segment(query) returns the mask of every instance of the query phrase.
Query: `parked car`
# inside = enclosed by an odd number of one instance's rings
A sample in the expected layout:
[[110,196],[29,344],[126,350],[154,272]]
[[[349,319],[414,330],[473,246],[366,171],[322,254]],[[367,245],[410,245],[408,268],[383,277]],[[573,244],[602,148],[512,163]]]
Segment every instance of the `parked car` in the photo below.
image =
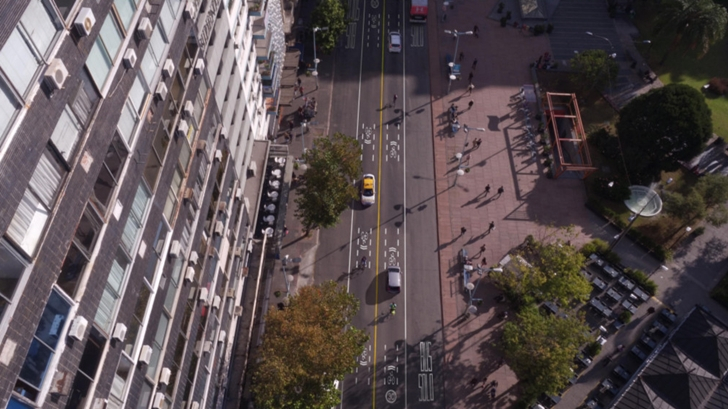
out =
[[648,347],[650,351],[654,349],[657,345],[657,343],[650,337],[646,334],[644,334],[640,339],[640,340],[644,345]]
[[637,357],[640,361],[644,361],[647,357],[647,354],[643,351],[637,346],[635,346],[631,349],[631,353]]
[[402,276],[401,270],[399,266],[388,266],[388,275],[386,288],[387,292],[398,294],[401,290],[401,286]]

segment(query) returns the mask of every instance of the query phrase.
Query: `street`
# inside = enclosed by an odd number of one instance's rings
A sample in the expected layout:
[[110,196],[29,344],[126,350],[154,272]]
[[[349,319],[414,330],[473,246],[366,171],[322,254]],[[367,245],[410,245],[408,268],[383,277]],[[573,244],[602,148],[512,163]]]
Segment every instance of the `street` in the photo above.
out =
[[[432,125],[430,105],[430,85],[424,24],[410,24],[407,2],[399,1],[386,4],[375,1],[359,4],[349,2],[350,28],[345,36],[345,47],[338,47],[329,59],[335,58],[330,133],[341,132],[358,139],[362,147],[363,174],[374,174],[376,181],[375,205],[367,207],[357,202],[342,217],[342,222],[335,228],[322,231],[316,258],[318,274],[343,283],[361,301],[361,309],[353,325],[366,330],[371,339],[358,360],[357,370],[343,381],[342,407],[442,407],[442,355],[441,312],[437,247],[436,211],[434,200]],[[386,290],[387,266],[399,266],[402,271],[402,291],[395,294]],[[388,34],[391,30],[401,33],[403,45],[401,53],[389,53]],[[392,302],[397,304],[396,314],[389,313]],[[364,256],[368,262],[362,269],[359,265]]]

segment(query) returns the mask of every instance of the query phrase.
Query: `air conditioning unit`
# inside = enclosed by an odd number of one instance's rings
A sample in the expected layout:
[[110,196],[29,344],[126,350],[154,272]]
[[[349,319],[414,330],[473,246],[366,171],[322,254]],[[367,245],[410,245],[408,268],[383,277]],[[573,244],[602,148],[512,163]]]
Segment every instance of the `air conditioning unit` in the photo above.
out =
[[196,17],[197,11],[193,0],[188,0],[184,8],[184,18],[187,19],[193,19]]
[[224,213],[228,212],[227,211],[227,202],[219,202],[218,205],[218,211]]
[[191,406],[190,405],[190,409],[199,409],[200,407],[200,406],[199,402],[195,402],[197,401],[193,402]]
[[72,322],[68,334],[68,336],[78,341],[82,341],[84,337],[85,332],[88,325],[88,320],[81,316],[77,316]]
[[196,272],[194,268],[190,266],[186,270],[185,277],[185,281],[189,282],[187,283],[191,283],[194,281]]
[[203,59],[202,58],[198,58],[195,63],[193,70],[194,74],[197,75],[201,75],[204,71],[205,67],[205,63]]
[[209,353],[211,349],[211,345],[212,346],[210,341],[206,341],[204,342],[203,351],[205,353]]
[[223,126],[220,131],[220,138],[225,139],[227,139],[227,132],[228,132],[226,127],[224,126]]
[[138,361],[143,364],[149,364],[152,354],[153,350],[151,346],[147,345],[143,345],[141,349],[140,355]]
[[184,105],[183,106],[183,114],[188,118],[192,118],[194,115],[194,105],[192,101],[186,101]]
[[223,156],[222,151],[218,149],[215,153],[214,159],[218,161],[221,161]]
[[45,82],[52,91],[59,90],[62,88],[68,76],[68,71],[63,62],[60,58],[54,58],[49,65],[45,73],[44,78]]
[[235,305],[233,314],[235,317],[239,317],[242,315],[243,311],[243,307],[241,306],[236,306]]
[[198,253],[196,251],[192,251],[190,254],[189,259],[189,263],[190,265],[194,265],[197,264],[199,257]]
[[241,200],[243,196],[243,189],[239,187],[236,189],[235,198],[237,200]]
[[114,327],[114,329],[112,335],[112,339],[117,341],[122,342],[125,340],[126,333],[127,331],[127,327],[125,324],[121,323],[117,323]]
[[160,82],[157,87],[155,93],[156,96],[161,100],[165,100],[167,96],[168,90],[168,89],[165,83],[161,82]]
[[169,255],[172,258],[179,258],[182,250],[181,244],[179,240],[174,240],[170,246]]
[[203,287],[199,289],[198,301],[203,301],[206,303],[207,303],[209,292],[209,290],[208,289]]
[[215,295],[213,299],[212,306],[213,309],[219,309],[221,300],[220,296],[216,295]]
[[168,385],[171,375],[171,369],[166,367],[164,367],[161,372],[159,380],[160,385],[161,384]]
[[234,298],[235,296],[235,288],[228,288],[226,292],[226,294],[227,298]]
[[205,140],[198,140],[196,144],[196,150],[203,152],[206,150],[207,145],[207,141]]
[[147,40],[151,38],[153,31],[153,26],[148,16],[141,19],[136,32],[139,38],[143,40]]
[[125,53],[124,52],[123,62],[125,67],[129,69],[134,67],[136,63],[137,59],[137,56],[135,50],[131,49],[127,49]]
[[215,225],[215,227],[214,231],[215,235],[221,236],[223,234],[224,228],[224,223],[221,221],[217,221]]
[[173,75],[175,66],[174,62],[170,59],[168,58],[165,62],[163,66],[162,73],[164,77],[165,78],[169,78]]
[[224,342],[226,337],[226,331],[223,330],[218,333],[218,342]]
[[157,392],[154,396],[152,403],[152,408],[155,409],[160,409],[164,407],[165,399],[165,394],[161,392]]
[[183,119],[179,121],[177,128],[176,135],[181,138],[186,138],[186,136],[189,130],[189,125],[187,121]]
[[243,256],[243,248],[239,247],[236,247],[234,251],[234,256],[240,258],[244,257]]
[[94,25],[96,20],[91,8],[85,7],[81,8],[74,21],[75,28],[79,35],[84,36],[88,36],[90,33]]

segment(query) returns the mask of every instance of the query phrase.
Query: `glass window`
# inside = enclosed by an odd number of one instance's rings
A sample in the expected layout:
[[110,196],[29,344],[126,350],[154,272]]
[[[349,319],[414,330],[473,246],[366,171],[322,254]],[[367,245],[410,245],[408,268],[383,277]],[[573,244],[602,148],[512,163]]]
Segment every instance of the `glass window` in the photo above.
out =
[[4,240],[0,239],[0,319],[1,319],[8,305],[11,302],[18,284],[27,267],[26,263],[20,255]]
[[26,404],[21,402],[15,398],[11,397],[8,404],[7,409],[35,409],[29,405]]
[[123,391],[130,374],[132,367],[132,362],[125,354],[121,354],[121,356],[112,384],[110,393],[111,395],[120,399],[123,397]]
[[67,161],[68,163],[73,156],[77,142],[78,142],[82,127],[75,115],[73,113],[70,106],[67,105],[62,112],[60,117],[51,136],[51,141],[62,157]]
[[141,71],[148,85],[149,84],[153,83],[153,78],[157,68],[160,64],[166,50],[167,41],[161,32],[162,30],[155,29],[154,31],[146,52],[141,64]]
[[48,367],[61,338],[70,307],[70,303],[54,290],[50,296],[42,315],[24,362],[14,391],[24,396],[36,396],[45,378]]
[[167,220],[171,222],[173,214],[178,202],[178,196],[181,185],[183,178],[182,172],[178,169],[176,169],[170,186],[164,208],[164,215]]
[[107,16],[102,27],[99,35],[89,53],[86,64],[96,85],[101,89],[108,75],[123,38],[110,12]]
[[155,336],[152,342],[152,348],[153,350],[152,357],[146,371],[146,376],[153,378],[156,374],[157,369],[159,364],[159,359],[161,355],[161,350],[169,321],[169,318],[162,312],[159,322]]
[[122,141],[118,133],[116,133],[109,147],[98,176],[94,185],[94,193],[92,197],[96,205],[104,212],[108,205],[114,191],[116,187],[125,162],[128,156],[128,151]]
[[60,12],[64,19],[68,17],[70,13],[73,8],[74,3],[75,3],[79,0],[53,0]]
[[5,133],[10,126],[12,118],[14,117],[15,113],[20,107],[16,99],[1,79],[0,82],[0,144],[3,142]]
[[152,386],[148,382],[144,382],[141,390],[139,400],[136,406],[137,409],[146,409],[149,404],[151,398],[152,392]]
[[57,285],[67,294],[72,297],[75,296],[75,292],[79,281],[88,262],[88,260],[84,253],[79,249],[75,243],[72,243],[62,265],[60,274],[57,280]]
[[85,69],[78,70],[78,75],[81,80],[81,84],[73,101],[72,106],[73,111],[78,117],[82,125],[87,124],[92,112],[95,108],[100,96],[93,84],[89,75]]
[[144,172],[145,179],[150,186],[155,186],[158,176],[165,158],[170,139],[164,126],[164,123],[161,123],[158,129],[152,144],[152,148],[148,156]]
[[118,125],[119,132],[124,136],[124,140],[130,145],[134,130],[139,120],[139,116],[137,114],[134,108],[128,99],[124,104],[122,108],[121,114]]
[[55,201],[56,195],[65,173],[51,152],[46,151],[41,157],[19,206],[15,213],[7,232],[8,236],[19,246],[30,255],[33,255],[45,227],[49,212]]
[[41,57],[45,55],[59,29],[59,23],[57,17],[46,8],[42,0],[32,0],[21,18],[21,25],[35,47]]
[[87,397],[91,385],[95,377],[100,361],[105,341],[101,336],[93,326],[83,351],[81,359],[74,380],[66,406],[67,409],[75,409],[83,406],[83,403]]
[[131,355],[142,325],[143,318],[145,313],[150,296],[150,290],[144,281],[140,287],[140,289],[136,304],[134,308],[134,313],[130,321],[129,320],[127,335],[125,343],[124,350],[127,354]]
[[133,247],[136,242],[138,234],[142,225],[142,221],[151,195],[143,183],[140,183],[133,202],[131,208],[130,214],[125,226],[122,237],[122,244],[124,248],[129,254],[133,253]]
[[103,329],[109,332],[112,317],[116,307],[116,303],[120,297],[123,282],[129,265],[129,260],[122,250],[118,250],[112,264],[102,297],[94,319],[97,324]]
[[189,143],[181,143],[181,149],[178,162],[180,167],[186,172],[191,158],[191,149]]
[[114,7],[115,7],[122,25],[126,32],[129,28],[129,26],[136,10],[136,6],[133,0],[114,0]]
[[10,36],[0,52],[0,66],[10,82],[14,85],[19,94],[25,94],[25,93],[40,64],[40,60],[36,57],[23,38],[20,28],[11,32]]

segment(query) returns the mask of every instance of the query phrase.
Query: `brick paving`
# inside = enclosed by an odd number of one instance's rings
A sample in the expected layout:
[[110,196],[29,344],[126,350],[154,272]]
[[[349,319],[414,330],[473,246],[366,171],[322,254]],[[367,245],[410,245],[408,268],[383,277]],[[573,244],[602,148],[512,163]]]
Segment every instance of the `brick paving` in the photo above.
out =
[[[482,243],[488,248],[477,258],[487,257],[488,265],[493,265],[531,234],[539,238],[548,232],[548,226],[589,226],[589,216],[583,204],[586,198],[582,180],[563,177],[557,180],[546,179],[544,166],[531,157],[521,135],[521,121],[514,119],[515,111],[510,104],[510,96],[515,95],[523,84],[531,83],[529,64],[550,49],[548,38],[527,36],[512,28],[501,28],[498,23],[486,18],[484,11],[494,6],[497,0],[459,3],[447,12],[447,21],[442,23],[442,9],[432,10],[429,23],[430,59],[438,220],[438,230],[445,351],[445,407],[450,408],[472,408],[488,399],[484,388],[473,388],[470,383],[474,377],[498,381],[497,396],[491,407],[509,407],[517,398],[516,377],[507,365],[500,366],[501,357],[495,346],[503,323],[498,317],[505,305],[495,303],[496,289],[487,283],[479,286],[477,296],[485,300],[476,315],[464,317],[467,301],[456,260],[457,252],[464,247],[472,254],[477,254]],[[448,128],[446,112],[452,102],[459,106],[461,124],[486,128],[485,132],[470,131],[469,140],[482,137],[483,145],[473,151],[471,142],[467,149],[469,172],[456,178],[457,161],[453,158],[463,147],[465,135],[462,129],[453,137]],[[453,81],[451,93],[447,94],[445,55],[454,53],[454,40],[441,30],[470,31],[476,23],[480,29],[479,37],[461,36],[458,53],[462,50],[467,58],[462,63],[462,81]],[[471,95],[466,91],[473,58],[479,59],[473,81],[475,88]],[[587,241],[589,233],[578,228],[578,245]],[[495,221],[496,230],[487,233],[490,221]],[[483,190],[488,183],[492,192],[486,196]],[[505,187],[502,196],[495,193],[500,186]],[[471,99],[474,103],[472,110],[466,110]],[[461,227],[468,231],[461,236]]]

